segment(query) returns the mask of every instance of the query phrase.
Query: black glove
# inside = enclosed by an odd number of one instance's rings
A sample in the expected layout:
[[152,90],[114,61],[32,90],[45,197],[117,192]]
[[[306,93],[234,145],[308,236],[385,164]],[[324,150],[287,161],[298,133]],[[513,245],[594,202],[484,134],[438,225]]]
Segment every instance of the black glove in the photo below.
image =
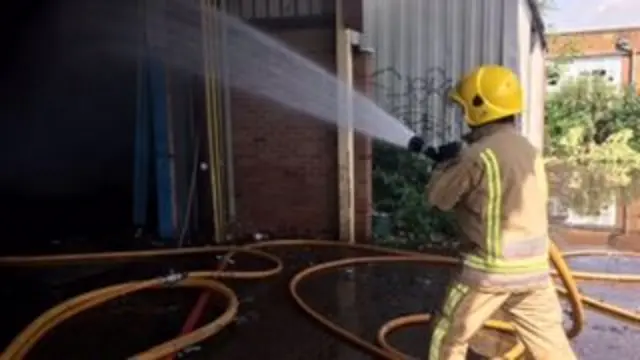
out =
[[452,142],[445,144],[438,147],[428,147],[424,152],[426,155],[437,163],[445,162],[458,156],[462,149],[464,145],[460,142]]
[[408,143],[408,150],[415,153],[422,153],[433,160],[437,163],[443,162],[451,159],[457,157],[463,146],[463,142],[451,142],[438,147],[426,146],[424,139],[418,136],[413,136]]

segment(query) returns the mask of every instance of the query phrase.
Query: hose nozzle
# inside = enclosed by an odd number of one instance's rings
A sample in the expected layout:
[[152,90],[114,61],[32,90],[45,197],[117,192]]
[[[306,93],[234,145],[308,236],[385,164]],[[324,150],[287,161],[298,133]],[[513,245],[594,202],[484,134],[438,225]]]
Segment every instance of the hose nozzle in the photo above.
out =
[[413,136],[409,141],[408,145],[408,149],[410,152],[417,153],[424,153],[426,150],[426,145],[425,140],[418,136]]
[[429,147],[424,140],[424,139],[419,136],[415,136],[410,139],[409,138],[409,143],[407,146],[407,148],[410,152],[418,154],[426,154]]

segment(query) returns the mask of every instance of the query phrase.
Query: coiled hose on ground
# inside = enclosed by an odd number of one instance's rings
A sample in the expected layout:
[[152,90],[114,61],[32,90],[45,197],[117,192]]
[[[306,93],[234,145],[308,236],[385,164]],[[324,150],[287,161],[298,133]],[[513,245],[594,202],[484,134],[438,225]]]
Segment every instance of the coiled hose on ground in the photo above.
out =
[[[382,254],[378,256],[347,258],[324,263],[305,269],[294,276],[289,285],[291,295],[300,307],[323,326],[353,344],[381,359],[409,359],[409,356],[394,348],[386,340],[387,335],[399,328],[429,321],[430,314],[415,314],[395,319],[382,326],[378,333],[377,346],[333,322],[309,306],[299,294],[299,285],[308,278],[333,269],[364,263],[399,262],[415,262],[456,265],[459,259],[444,256],[391,249],[369,245],[313,240],[276,240],[238,247],[220,246],[163,250],[17,257],[0,257],[0,266],[50,266],[103,261],[129,261],[143,258],[227,252],[216,271],[197,271],[154,279],[128,282],[94,290],[63,302],[44,313],[31,323],[14,339],[0,356],[0,360],[17,360],[25,358],[34,345],[50,331],[66,320],[82,312],[106,302],[141,290],[166,286],[199,288],[218,293],[227,299],[227,308],[221,316],[189,333],[180,336],[131,357],[133,359],[160,359],[214,335],[233,322],[238,310],[239,302],[234,292],[219,279],[261,279],[280,274],[284,265],[281,260],[263,249],[281,247],[332,247],[371,251]],[[584,272],[571,272],[557,247],[552,244],[549,255],[564,286],[557,288],[558,292],[569,299],[572,309],[572,327],[566,331],[570,337],[575,337],[582,329],[584,322],[584,304],[605,314],[636,325],[640,324],[640,314],[581,295],[574,279],[636,282],[640,282],[640,274],[615,274]],[[233,256],[238,253],[246,253],[266,260],[274,264],[269,270],[255,271],[226,271]],[[565,252],[564,257],[601,255],[640,256],[640,253],[597,251]],[[504,332],[514,332],[513,326],[506,322],[490,320],[484,326]],[[525,347],[519,343],[500,357],[504,359],[516,359],[522,356]]]

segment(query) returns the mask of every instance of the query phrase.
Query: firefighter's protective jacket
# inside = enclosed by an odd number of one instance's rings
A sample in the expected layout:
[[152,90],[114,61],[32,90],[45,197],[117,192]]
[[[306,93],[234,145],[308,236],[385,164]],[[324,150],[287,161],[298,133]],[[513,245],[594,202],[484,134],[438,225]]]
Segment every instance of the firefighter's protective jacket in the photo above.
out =
[[430,204],[444,211],[454,210],[463,242],[472,245],[463,255],[463,267],[459,280],[471,286],[491,292],[528,290],[549,285],[547,198],[548,194],[546,174],[541,156],[538,150],[511,125],[497,123],[484,126],[474,131],[472,136],[474,141],[455,159],[439,165],[434,171],[427,187],[427,196]]

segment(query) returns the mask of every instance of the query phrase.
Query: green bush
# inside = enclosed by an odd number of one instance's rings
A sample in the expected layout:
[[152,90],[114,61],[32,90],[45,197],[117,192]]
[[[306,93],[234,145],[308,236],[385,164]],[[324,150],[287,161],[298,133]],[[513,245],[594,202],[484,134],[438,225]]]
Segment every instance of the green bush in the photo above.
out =
[[632,90],[623,91],[608,83],[607,79],[600,76],[590,75],[583,75],[575,78],[565,79],[556,91],[548,95],[545,108],[547,140],[545,149],[551,189],[551,193],[565,208],[569,208],[580,215],[597,215],[615,199],[626,200],[640,196],[638,180],[640,172],[639,136],[640,132],[640,97]]
[[[374,152],[373,186],[374,196],[374,208],[376,212],[374,219],[374,234],[379,242],[387,242],[410,247],[428,246],[436,242],[438,237],[432,235],[437,234],[447,238],[454,238],[456,234],[450,214],[441,212],[427,204],[425,197],[425,187],[427,183],[432,165],[425,157],[412,154],[403,149],[399,149],[382,143],[377,143]],[[436,244],[446,248],[448,244]]]
[[[434,248],[439,249],[454,249],[457,245],[456,226],[451,214],[441,212],[426,203],[425,190],[433,165],[431,161],[423,156],[410,153],[405,149],[389,145],[382,142],[375,142],[373,152],[373,191],[374,205],[373,233],[375,241],[379,244],[396,247],[412,249]],[[385,81],[376,84],[378,98],[393,115],[414,131],[418,130],[436,135],[444,140],[444,135],[452,131],[436,126],[439,119],[434,119],[428,105],[435,101],[446,103],[446,94],[452,83],[443,69],[431,69],[422,77],[404,76],[391,68],[377,72],[377,81],[385,77]]]

